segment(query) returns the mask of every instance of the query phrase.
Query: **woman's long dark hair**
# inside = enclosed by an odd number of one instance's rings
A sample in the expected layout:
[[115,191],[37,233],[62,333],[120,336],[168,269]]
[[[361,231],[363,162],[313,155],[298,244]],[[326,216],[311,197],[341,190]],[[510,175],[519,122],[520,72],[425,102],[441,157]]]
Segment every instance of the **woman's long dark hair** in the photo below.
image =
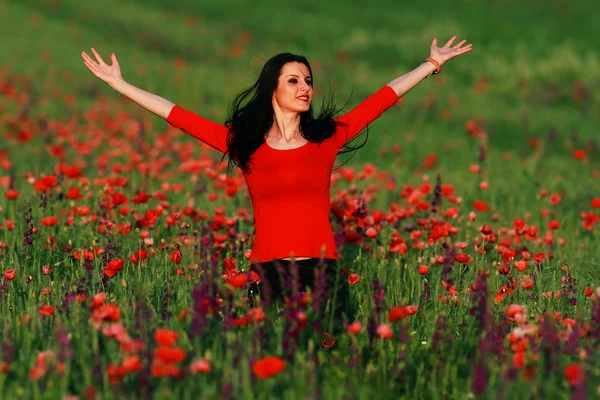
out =
[[[274,110],[271,102],[272,96],[277,87],[279,76],[284,65],[290,62],[296,62],[303,63],[308,69],[314,86],[314,79],[311,67],[308,61],[304,56],[287,53],[280,53],[267,61],[254,85],[238,94],[233,101],[230,114],[225,123],[229,130],[226,140],[229,154],[228,175],[232,162],[244,172],[250,172],[252,163],[251,156],[265,141],[265,135],[271,127],[273,123]],[[346,106],[337,111],[332,100],[331,87],[329,87],[330,98],[324,100],[320,114],[316,119],[313,115],[312,103],[308,111],[300,113],[300,129],[302,137],[310,142],[319,143],[331,137],[335,132],[337,125],[345,125],[338,121],[334,121],[333,117]],[[368,127],[367,136],[361,145],[354,147],[346,144],[337,154],[341,154],[359,149],[364,146],[368,137]],[[241,104],[248,99],[247,105]]]

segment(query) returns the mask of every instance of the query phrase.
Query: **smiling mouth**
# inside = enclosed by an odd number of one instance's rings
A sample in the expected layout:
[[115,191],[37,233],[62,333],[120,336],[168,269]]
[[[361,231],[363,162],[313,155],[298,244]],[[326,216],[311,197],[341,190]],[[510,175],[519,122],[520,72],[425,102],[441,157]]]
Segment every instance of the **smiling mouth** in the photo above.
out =
[[301,101],[307,102],[309,101],[308,97],[298,97],[300,98],[296,98]]

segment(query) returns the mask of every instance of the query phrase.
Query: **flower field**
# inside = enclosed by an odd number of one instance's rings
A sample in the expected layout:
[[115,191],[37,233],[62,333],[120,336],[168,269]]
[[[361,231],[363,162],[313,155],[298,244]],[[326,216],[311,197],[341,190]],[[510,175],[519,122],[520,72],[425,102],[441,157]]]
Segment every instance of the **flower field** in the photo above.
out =
[[[508,53],[495,57],[471,54],[421,83],[369,128],[368,143],[353,159],[343,158],[331,177],[331,222],[340,253],[338,283],[350,286],[349,318],[342,322],[329,319],[323,287],[307,294],[291,290],[284,308],[247,306],[254,215],[241,171],[227,173],[218,153],[97,83],[76,58],[91,46],[118,54],[127,76],[137,85],[222,123],[228,99],[255,79],[262,61],[246,62],[251,54],[275,54],[289,44],[315,64],[316,98],[327,93],[329,77],[342,103],[356,85],[352,104],[423,61],[434,25],[413,29],[425,37],[420,46],[406,42],[413,54],[391,69],[385,56],[363,65],[361,41],[392,48],[403,43],[379,41],[380,36],[350,35],[354,48],[333,42],[311,53],[302,43],[317,38],[291,29],[277,42],[260,42],[273,32],[258,30],[239,10],[240,27],[223,26],[217,5],[197,10],[200,20],[188,16],[192,1],[164,10],[158,1],[128,3],[116,14],[70,2],[47,1],[37,9],[28,1],[0,3],[0,12],[24,23],[24,41],[0,67],[0,398],[102,399],[131,398],[222,399],[252,398],[437,399],[598,398],[600,391],[600,179],[598,55],[581,51],[582,35],[573,37],[573,49],[551,54],[540,67],[520,69]],[[477,34],[494,45],[476,21],[464,36],[477,46]],[[140,14],[148,25],[125,29],[121,19]],[[112,45],[118,27],[133,38],[129,45]],[[455,29],[440,13],[438,38]],[[65,39],[60,48],[45,41],[44,34]],[[179,26],[171,31],[161,22],[176,18]],[[211,32],[222,33],[224,38],[208,42]],[[391,33],[393,24],[387,20],[381,30]],[[496,63],[511,70],[485,68]]]

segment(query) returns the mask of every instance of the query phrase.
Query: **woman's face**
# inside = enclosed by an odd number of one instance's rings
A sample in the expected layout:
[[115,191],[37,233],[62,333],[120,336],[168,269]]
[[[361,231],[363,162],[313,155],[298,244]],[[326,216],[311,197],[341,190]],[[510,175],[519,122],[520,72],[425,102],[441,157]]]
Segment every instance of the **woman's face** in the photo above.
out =
[[297,62],[289,62],[284,65],[278,79],[278,85],[273,95],[273,103],[276,103],[282,111],[293,111],[301,113],[309,110],[313,95],[312,78],[309,74],[309,70],[305,64]]

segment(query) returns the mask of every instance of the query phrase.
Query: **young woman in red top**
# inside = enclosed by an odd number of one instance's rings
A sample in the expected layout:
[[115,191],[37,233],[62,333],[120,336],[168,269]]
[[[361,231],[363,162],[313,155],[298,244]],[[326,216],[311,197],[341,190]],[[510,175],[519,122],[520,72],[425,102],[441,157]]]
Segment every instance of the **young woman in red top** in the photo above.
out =
[[301,290],[308,286],[323,295],[324,280],[315,281],[315,268],[323,258],[328,288],[337,285],[336,317],[345,309],[348,292],[347,283],[336,274],[338,255],[329,219],[330,177],[336,155],[348,149],[357,150],[347,144],[402,96],[431,74],[437,74],[444,63],[471,50],[471,45],[464,46],[465,39],[452,46],[455,36],[440,48],[435,37],[430,47],[430,57],[415,69],[391,81],[347,113],[339,117],[333,117],[338,112],[332,104],[325,101],[318,117],[313,116],[313,74],[309,63],[305,57],[288,53],[279,54],[267,61],[258,79],[253,86],[239,94],[233,102],[230,115],[224,124],[218,124],[183,108],[170,101],[129,84],[123,79],[115,54],[111,54],[112,66],[105,63],[98,53],[92,48],[96,61],[82,51],[84,62],[91,72],[118,92],[134,101],[149,111],[165,119],[173,126],[193,136],[229,157],[229,166],[233,163],[241,169],[246,180],[255,218],[255,232],[250,259],[250,268],[258,272],[262,280],[253,283],[249,291],[250,298],[266,289],[278,300],[282,299],[285,286],[289,289],[291,268],[297,268]]

